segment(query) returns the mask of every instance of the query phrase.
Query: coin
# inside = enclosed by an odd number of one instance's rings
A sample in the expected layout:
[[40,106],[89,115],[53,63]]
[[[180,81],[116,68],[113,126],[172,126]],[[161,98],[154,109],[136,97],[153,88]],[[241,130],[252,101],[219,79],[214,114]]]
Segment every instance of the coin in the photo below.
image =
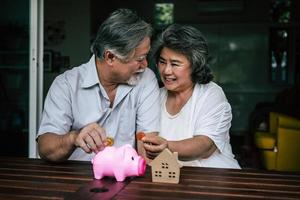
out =
[[106,140],[106,146],[113,146],[114,142],[114,139],[110,137],[107,137]]

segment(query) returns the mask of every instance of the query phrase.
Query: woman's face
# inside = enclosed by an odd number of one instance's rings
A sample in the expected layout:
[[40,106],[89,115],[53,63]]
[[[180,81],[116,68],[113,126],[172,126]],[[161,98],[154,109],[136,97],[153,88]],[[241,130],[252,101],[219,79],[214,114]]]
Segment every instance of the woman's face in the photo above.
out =
[[194,86],[194,84],[191,79],[191,65],[189,61],[186,56],[180,53],[169,48],[164,47],[161,52],[158,61],[158,66],[162,82],[163,82],[166,89],[170,91],[179,92],[184,91]]

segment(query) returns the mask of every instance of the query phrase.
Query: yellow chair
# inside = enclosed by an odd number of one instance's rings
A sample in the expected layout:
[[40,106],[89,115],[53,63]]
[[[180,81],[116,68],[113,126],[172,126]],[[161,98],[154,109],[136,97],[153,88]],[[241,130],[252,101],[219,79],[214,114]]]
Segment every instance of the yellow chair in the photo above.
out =
[[300,171],[300,120],[289,116],[274,112],[270,112],[269,121],[269,132],[261,132],[259,131],[255,133],[255,143],[261,154],[262,163],[265,168],[269,170],[288,171]]

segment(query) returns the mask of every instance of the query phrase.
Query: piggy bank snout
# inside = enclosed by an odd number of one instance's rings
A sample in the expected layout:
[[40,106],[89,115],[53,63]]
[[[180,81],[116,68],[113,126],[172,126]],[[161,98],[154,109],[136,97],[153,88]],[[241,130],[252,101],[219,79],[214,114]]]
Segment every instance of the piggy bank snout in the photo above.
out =
[[144,158],[143,160],[143,158],[139,156],[138,161],[138,176],[144,175],[146,170],[146,162]]

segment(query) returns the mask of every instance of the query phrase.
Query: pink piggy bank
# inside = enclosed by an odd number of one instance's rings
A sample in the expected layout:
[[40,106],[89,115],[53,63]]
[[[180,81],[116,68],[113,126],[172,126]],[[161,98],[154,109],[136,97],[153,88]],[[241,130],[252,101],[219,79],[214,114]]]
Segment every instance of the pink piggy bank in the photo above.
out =
[[118,148],[109,146],[107,146],[103,150],[96,154],[94,158],[92,159],[93,169],[95,179],[101,179],[105,176],[114,176],[117,181],[124,181],[125,178],[129,176],[139,176],[144,175],[146,168],[146,162],[142,157],[138,155],[135,149],[128,144]]

